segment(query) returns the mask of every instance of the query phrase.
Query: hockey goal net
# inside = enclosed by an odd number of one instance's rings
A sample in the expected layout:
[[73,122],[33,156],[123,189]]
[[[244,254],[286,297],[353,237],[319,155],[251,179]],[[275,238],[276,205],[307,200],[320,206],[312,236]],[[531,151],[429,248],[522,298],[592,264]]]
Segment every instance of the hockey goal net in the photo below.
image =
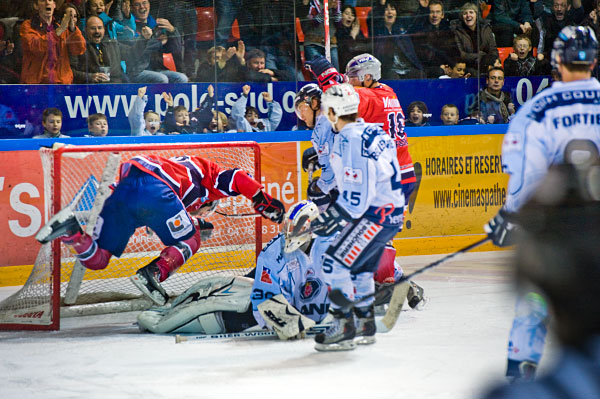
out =
[[[59,330],[61,316],[84,315],[140,310],[150,307],[152,303],[144,298],[129,279],[139,269],[157,257],[164,246],[155,234],[143,226],[135,231],[121,257],[113,257],[105,269],[96,271],[83,268],[69,248],[57,240],[41,247],[31,274],[21,289],[0,303],[0,329],[36,329]],[[92,232],[94,223],[103,201],[110,193],[108,186],[118,174],[118,164],[140,154],[153,154],[169,158],[183,155],[198,156],[212,160],[225,169],[241,168],[260,181],[260,148],[255,142],[231,142],[223,143],[148,144],[132,145],[74,146],[40,150],[44,172],[44,189],[47,219],[66,206],[72,206],[85,232]],[[199,279],[218,274],[241,275],[250,271],[255,265],[256,258],[262,247],[261,218],[252,216],[254,211],[249,200],[242,196],[221,199],[215,212],[206,219],[216,226],[212,237],[202,245],[197,253],[162,284],[170,296],[179,295]]]

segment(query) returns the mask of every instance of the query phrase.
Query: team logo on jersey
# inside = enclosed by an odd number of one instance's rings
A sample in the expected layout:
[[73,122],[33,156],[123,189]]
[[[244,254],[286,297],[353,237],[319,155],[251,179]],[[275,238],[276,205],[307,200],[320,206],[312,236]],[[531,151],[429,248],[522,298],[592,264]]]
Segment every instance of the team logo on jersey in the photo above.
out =
[[351,184],[358,184],[358,185],[362,184],[363,180],[362,175],[362,171],[359,169],[355,169],[348,167],[344,167],[343,174],[343,178],[344,182],[347,182]]
[[171,233],[172,237],[176,239],[180,238],[184,236],[193,230],[193,225],[188,216],[186,210],[182,210],[174,216],[167,220],[167,224],[168,228]]
[[318,147],[317,151],[319,155],[329,155],[329,143],[326,143]]
[[322,285],[320,280],[309,278],[305,283],[300,292],[300,297],[303,301],[307,301],[317,296],[320,292]]
[[272,280],[270,275],[270,271],[268,268],[264,267],[261,273],[260,281],[267,284],[272,284]]
[[293,259],[290,261],[286,263],[289,272],[292,272],[296,270],[300,267],[300,264],[298,260],[297,259]]

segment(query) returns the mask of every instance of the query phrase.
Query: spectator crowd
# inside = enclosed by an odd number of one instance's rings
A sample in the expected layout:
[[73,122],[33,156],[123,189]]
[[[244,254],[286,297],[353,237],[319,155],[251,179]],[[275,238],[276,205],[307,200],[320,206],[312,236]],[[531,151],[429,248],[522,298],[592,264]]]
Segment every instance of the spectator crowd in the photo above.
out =
[[[562,27],[573,24],[588,25],[598,33],[599,0],[491,0],[487,2],[468,0],[328,0],[328,11],[321,0],[101,0],[3,0],[0,4],[0,84],[104,84],[131,83],[142,84],[202,82],[206,83],[237,82],[245,85],[312,80],[303,63],[328,53],[335,68],[342,71],[351,58],[362,53],[371,53],[382,62],[382,80],[481,78],[481,87],[472,106],[460,116],[461,108],[451,103],[434,111],[444,125],[462,123],[507,123],[516,109],[510,93],[502,90],[505,76],[551,76],[550,55],[553,41]],[[177,133],[218,130],[253,131],[276,128],[281,118],[281,106],[268,97],[262,97],[270,109],[262,120],[256,111],[239,113],[237,105],[228,119],[217,110],[214,100],[202,104],[198,110],[189,110],[189,128],[178,124],[174,130],[163,126],[155,132]],[[407,126],[428,126],[432,114],[416,92],[414,101],[407,109]],[[135,134],[150,133],[147,123],[136,119]],[[248,113],[265,122],[248,122]],[[324,25],[326,10],[330,24]]]

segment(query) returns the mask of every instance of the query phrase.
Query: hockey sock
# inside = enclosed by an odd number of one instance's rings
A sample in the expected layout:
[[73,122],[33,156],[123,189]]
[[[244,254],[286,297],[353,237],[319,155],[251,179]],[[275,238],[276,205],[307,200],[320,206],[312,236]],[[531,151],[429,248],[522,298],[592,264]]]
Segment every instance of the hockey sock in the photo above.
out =
[[170,246],[166,248],[161,252],[160,257],[156,263],[160,271],[160,282],[166,280],[169,276],[172,273],[185,263],[199,248],[201,240],[200,229],[196,229],[196,233],[190,238],[180,242],[173,246]]
[[66,244],[72,246],[75,251],[80,262],[87,268],[93,270],[102,270],[107,266],[112,255],[109,251],[98,247],[97,243],[87,233],[78,232],[70,236],[60,238]]

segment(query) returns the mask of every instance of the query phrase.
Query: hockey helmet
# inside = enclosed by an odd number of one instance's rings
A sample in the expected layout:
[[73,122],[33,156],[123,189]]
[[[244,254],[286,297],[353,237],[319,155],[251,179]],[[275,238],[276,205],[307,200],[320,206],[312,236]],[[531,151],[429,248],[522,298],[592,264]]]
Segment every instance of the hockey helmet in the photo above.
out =
[[285,240],[284,252],[288,253],[292,252],[308,243],[312,240],[312,235],[310,232],[310,228],[311,222],[317,218],[319,214],[317,206],[312,201],[303,200],[292,206],[285,215],[283,225],[283,233]]
[[311,83],[302,87],[298,92],[295,97],[294,103],[294,107],[297,117],[301,120],[303,120],[298,108],[300,104],[304,103],[309,105],[311,108],[313,99],[317,99],[317,110],[320,108],[321,102],[322,91],[317,84]]
[[323,95],[321,99],[322,105],[322,109],[327,116],[328,112],[328,108],[332,108],[337,117],[347,115],[356,114],[358,111],[360,99],[358,94],[352,85],[347,83],[331,86]]
[[357,77],[363,83],[366,74],[372,75],[372,80],[377,81],[381,79],[381,62],[371,54],[365,53],[352,58],[347,64],[346,69],[346,74],[348,78]]
[[559,33],[553,44],[553,48],[551,52],[551,63],[553,68],[557,68],[559,63],[562,64],[585,65],[591,65],[596,60],[598,44],[594,31],[590,28],[586,26],[566,26]]

